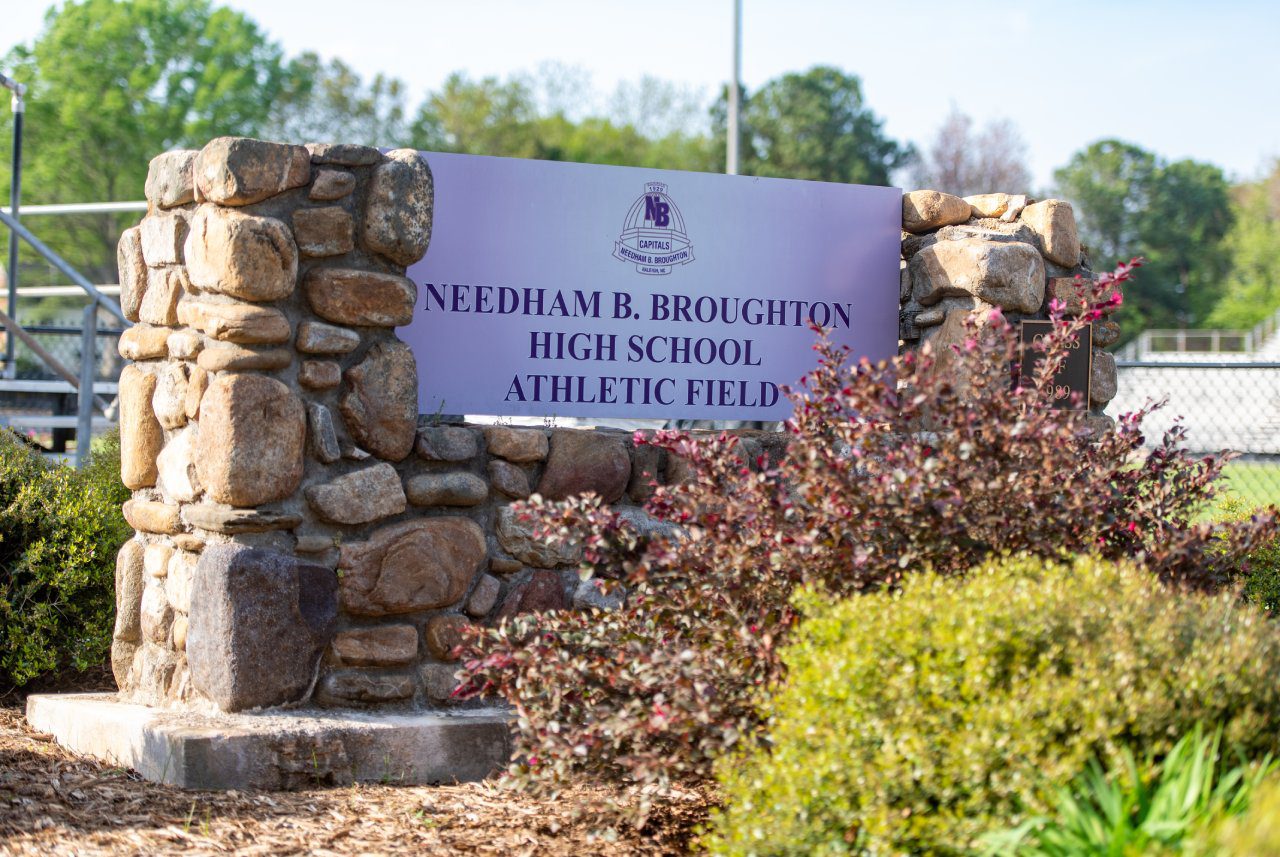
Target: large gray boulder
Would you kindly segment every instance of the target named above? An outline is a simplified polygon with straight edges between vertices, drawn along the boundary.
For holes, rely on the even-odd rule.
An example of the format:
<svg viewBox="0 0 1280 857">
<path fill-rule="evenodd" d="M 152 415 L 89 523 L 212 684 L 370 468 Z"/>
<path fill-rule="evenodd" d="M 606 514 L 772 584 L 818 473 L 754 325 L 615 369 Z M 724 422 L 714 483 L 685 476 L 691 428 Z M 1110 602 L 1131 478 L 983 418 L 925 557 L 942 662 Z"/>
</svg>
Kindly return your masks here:
<svg viewBox="0 0 1280 857">
<path fill-rule="evenodd" d="M 283 299 L 294 291 L 298 267 L 298 250 L 288 226 L 284 222 L 270 217 L 258 216 L 210 204 L 203 204 L 191 219 L 184 252 L 190 284 L 198 290 L 222 294 L 245 301 L 267 301 Z"/>
<path fill-rule="evenodd" d="M 262 375 L 239 373 L 217 376 L 208 387 L 200 403 L 200 420 L 195 462 L 200 482 L 214 501 L 240 507 L 249 507 L 284 499 L 295 491 L 303 477 L 306 425 L 304 404 L 284 383 Z"/>
<path fill-rule="evenodd" d="M 475 522 L 460 516 L 438 516 L 399 523 L 376 530 L 367 541 L 344 543 L 340 551 L 341 595 L 343 608 L 347 613 L 365 616 L 379 616 L 418 612 L 456 605 L 464 598 L 487 559 L 487 548 L 483 531 Z"/>
<path fill-rule="evenodd" d="M 1072 268 L 1079 264 L 1081 259 L 1081 246 L 1073 209 L 1070 203 L 1063 200 L 1051 199 L 1029 205 L 1021 212 L 1020 219 L 1034 231 L 1042 254 L 1050 261 L 1067 268 Z"/>
<path fill-rule="evenodd" d="M 386 257 L 399 265 L 410 266 L 424 256 L 429 243 L 433 220 L 433 179 L 426 162 L 414 149 L 398 149 L 386 153 L 387 160 L 374 170 L 368 193 L 364 221 L 364 240 L 369 249 Z"/>
<path fill-rule="evenodd" d="M 918 251 L 910 261 L 914 299 L 923 306 L 932 306 L 944 298 L 970 296 L 1012 312 L 1031 313 L 1038 311 L 1043 301 L 1045 289 L 1045 268 L 1039 252 L 1031 245 L 1019 242 L 995 241 L 977 237 L 969 237 L 959 240 L 939 241 Z"/>
<path fill-rule="evenodd" d="M 196 568 L 190 596 L 191 608 L 187 638 L 187 657 L 193 686 L 226 712 L 278 705 L 302 700 L 311 688 L 319 658 L 333 636 L 337 615 L 337 579 L 333 570 L 276 552 L 239 545 L 211 545 L 204 550 Z"/>
<path fill-rule="evenodd" d="M 211 141 L 197 154 L 192 167 L 195 185 L 203 198 L 223 206 L 239 206 L 254 203 L 307 183 L 310 179 L 310 153 L 302 146 L 282 144 L 243 137 L 219 137 Z"/>
<path fill-rule="evenodd" d="M 572 496 L 593 492 L 601 496 L 605 502 L 616 502 L 624 494 L 631 476 L 631 461 L 621 435 L 575 430 L 555 430 L 552 435 L 547 466 L 538 486 L 539 493 L 551 500 L 560 501 Z"/>
<path fill-rule="evenodd" d="M 906 193 L 903 198 L 902 228 L 908 232 L 918 234 L 944 226 L 966 222 L 971 217 L 972 207 L 968 202 L 952 195 L 932 190 L 919 190 Z"/>
<path fill-rule="evenodd" d="M 358 444 L 380 458 L 391 461 L 401 461 L 412 452 L 416 439 L 418 407 L 417 364 L 411 349 L 401 341 L 379 342 L 370 348 L 361 362 L 347 370 L 344 375 L 347 388 L 338 405 L 351 435 Z"/>
</svg>

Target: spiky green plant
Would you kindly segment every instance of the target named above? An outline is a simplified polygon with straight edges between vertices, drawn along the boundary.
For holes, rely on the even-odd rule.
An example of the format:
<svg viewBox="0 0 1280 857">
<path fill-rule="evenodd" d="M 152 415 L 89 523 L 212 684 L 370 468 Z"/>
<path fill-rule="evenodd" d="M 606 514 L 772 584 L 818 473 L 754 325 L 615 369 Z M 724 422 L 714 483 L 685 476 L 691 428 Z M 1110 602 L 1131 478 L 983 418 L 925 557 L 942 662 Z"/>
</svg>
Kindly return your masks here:
<svg viewBox="0 0 1280 857">
<path fill-rule="evenodd" d="M 1131 750 L 1123 749 L 1118 766 L 1109 772 L 1096 757 L 1071 784 L 1056 789 L 1051 813 L 1032 818 L 1012 829 L 997 832 L 988 837 L 986 854 L 1022 857 L 1079 857 L 1086 854 L 1113 857 L 1180 852 L 1196 835 L 1230 817 L 1243 814 L 1261 781 L 1277 767 L 1270 755 L 1252 763 L 1241 755 L 1225 752 L 1221 727 L 1208 734 L 1198 726 L 1179 740 L 1161 761 L 1148 757 L 1140 764 Z"/>
</svg>

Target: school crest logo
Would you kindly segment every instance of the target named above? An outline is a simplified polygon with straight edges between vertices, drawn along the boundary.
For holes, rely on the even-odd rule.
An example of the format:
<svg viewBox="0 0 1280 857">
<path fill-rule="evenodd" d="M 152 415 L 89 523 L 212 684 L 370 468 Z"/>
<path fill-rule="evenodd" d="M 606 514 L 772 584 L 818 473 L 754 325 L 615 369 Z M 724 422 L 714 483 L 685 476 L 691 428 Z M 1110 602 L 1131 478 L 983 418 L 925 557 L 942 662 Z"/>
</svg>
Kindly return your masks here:
<svg viewBox="0 0 1280 857">
<path fill-rule="evenodd" d="M 615 243 L 613 255 L 615 259 L 634 264 L 638 272 L 648 275 L 667 275 L 675 266 L 688 264 L 694 260 L 692 249 L 683 218 L 663 182 L 647 182 L 642 195 L 633 203 L 626 216 L 621 234 Z"/>
</svg>

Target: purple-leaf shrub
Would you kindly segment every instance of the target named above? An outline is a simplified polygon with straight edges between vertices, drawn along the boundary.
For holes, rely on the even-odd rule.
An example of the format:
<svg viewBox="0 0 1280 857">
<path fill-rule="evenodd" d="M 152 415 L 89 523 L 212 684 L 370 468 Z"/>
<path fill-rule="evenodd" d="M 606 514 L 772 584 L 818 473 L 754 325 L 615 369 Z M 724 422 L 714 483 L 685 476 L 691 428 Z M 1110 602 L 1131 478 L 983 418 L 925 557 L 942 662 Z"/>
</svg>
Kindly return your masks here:
<svg viewBox="0 0 1280 857">
<path fill-rule="evenodd" d="M 1150 452 L 1143 449 L 1142 421 L 1150 407 L 1103 431 L 1082 411 L 1051 408 L 1052 378 L 1077 333 L 1114 305 L 1138 260 L 1094 281 L 1084 312 L 1069 318 L 1057 302 L 1049 308 L 1054 326 L 1035 372 L 1010 380 L 1025 359 L 1011 325 L 996 311 L 969 321 L 964 342 L 934 354 L 929 348 L 878 363 L 850 361 L 847 351 L 820 337 L 818 366 L 789 394 L 795 406 L 787 452 L 778 460 L 747 460 L 736 436 L 700 438 L 669 430 L 635 438 L 686 460 L 693 476 L 680 484 L 658 486 L 645 509 L 668 528 L 642 536 L 594 495 L 553 504 L 533 497 L 520 511 L 538 521 L 545 538 L 576 540 L 584 546 L 583 574 L 627 593 L 621 610 L 522 615 L 472 635 L 465 648 L 462 695 L 502 694 L 517 710 L 515 780 L 553 789 L 577 771 L 638 786 L 646 793 L 710 777 L 712 760 L 762 728 L 759 701 L 783 676 L 778 651 L 799 618 L 791 597 L 800 585 L 822 588 L 834 598 L 893 584 L 905 574 L 927 569 L 958 574 L 996 553 L 1023 553 L 1052 559 L 1080 553 L 1137 561 L 1165 580 L 1208 589 L 1223 585 L 1248 551 L 1277 531 L 1272 511 L 1233 523 L 1200 523 L 1227 455 L 1193 458 L 1180 447 L 1183 429 L 1171 429 Z"/>
</svg>

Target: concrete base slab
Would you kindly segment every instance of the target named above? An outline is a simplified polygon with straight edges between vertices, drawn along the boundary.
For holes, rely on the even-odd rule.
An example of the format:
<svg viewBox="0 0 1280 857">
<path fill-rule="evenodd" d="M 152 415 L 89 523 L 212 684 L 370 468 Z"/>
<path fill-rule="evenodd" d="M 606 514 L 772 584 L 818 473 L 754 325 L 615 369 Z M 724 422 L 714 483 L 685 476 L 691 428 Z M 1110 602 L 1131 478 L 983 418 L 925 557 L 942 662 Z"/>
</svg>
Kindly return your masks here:
<svg viewBox="0 0 1280 857">
<path fill-rule="evenodd" d="M 138 771 L 146 779 L 186 788 L 279 790 L 367 782 L 430 784 L 481 779 L 501 769 L 511 756 L 510 713 L 500 709 L 382 714 L 343 710 L 309 709 L 213 715 L 156 709 L 117 701 L 115 694 L 67 694 L 28 696 L 26 718 L 33 728 L 50 734 L 70 750 Z"/>
</svg>

